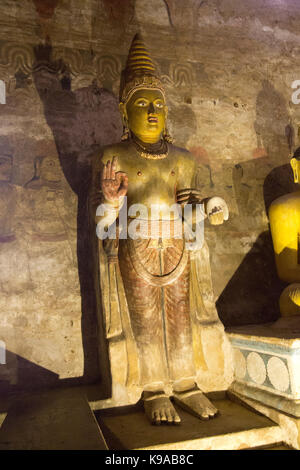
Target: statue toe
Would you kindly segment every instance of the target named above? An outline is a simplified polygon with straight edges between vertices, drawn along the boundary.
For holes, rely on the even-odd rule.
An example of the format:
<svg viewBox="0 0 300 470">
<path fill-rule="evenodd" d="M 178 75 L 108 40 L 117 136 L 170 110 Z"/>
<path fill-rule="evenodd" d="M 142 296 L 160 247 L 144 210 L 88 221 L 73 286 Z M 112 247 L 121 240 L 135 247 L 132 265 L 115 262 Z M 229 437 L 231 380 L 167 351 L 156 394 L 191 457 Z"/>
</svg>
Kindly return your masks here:
<svg viewBox="0 0 300 470">
<path fill-rule="evenodd" d="M 183 392 L 174 392 L 174 399 L 177 404 L 186 411 L 195 416 L 201 419 L 206 420 L 215 417 L 218 412 L 217 408 L 212 404 L 198 388 L 194 388 L 194 389 Z"/>
<path fill-rule="evenodd" d="M 163 392 L 157 394 L 153 393 L 144 394 L 143 400 L 144 402 L 144 408 L 146 415 L 151 423 L 155 425 L 166 424 L 179 424 L 181 420 L 170 400 Z"/>
</svg>

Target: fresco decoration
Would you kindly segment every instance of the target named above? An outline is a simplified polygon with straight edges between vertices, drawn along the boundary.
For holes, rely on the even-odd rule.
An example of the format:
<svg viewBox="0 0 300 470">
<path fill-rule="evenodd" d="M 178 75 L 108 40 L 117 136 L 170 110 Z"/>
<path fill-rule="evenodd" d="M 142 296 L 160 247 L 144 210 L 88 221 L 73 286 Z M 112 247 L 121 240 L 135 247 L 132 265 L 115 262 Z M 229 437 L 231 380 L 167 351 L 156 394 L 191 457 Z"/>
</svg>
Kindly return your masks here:
<svg viewBox="0 0 300 470">
<path fill-rule="evenodd" d="M 100 55 L 99 52 L 59 47 L 50 47 L 47 55 L 47 43 L 38 45 L 33 48 L 28 45 L 15 44 L 8 42 L 0 41 L 0 71 L 2 67 L 6 74 L 20 82 L 23 79 L 40 70 L 45 70 L 51 73 L 63 74 L 68 72 L 72 78 L 77 80 L 84 79 L 85 76 L 89 76 L 100 83 L 111 82 L 118 86 L 121 69 L 125 59 L 123 55 Z M 162 74 L 162 80 L 167 86 L 179 88 L 188 89 L 196 85 L 196 79 L 193 63 L 183 63 L 167 62 L 168 72 Z"/>
</svg>

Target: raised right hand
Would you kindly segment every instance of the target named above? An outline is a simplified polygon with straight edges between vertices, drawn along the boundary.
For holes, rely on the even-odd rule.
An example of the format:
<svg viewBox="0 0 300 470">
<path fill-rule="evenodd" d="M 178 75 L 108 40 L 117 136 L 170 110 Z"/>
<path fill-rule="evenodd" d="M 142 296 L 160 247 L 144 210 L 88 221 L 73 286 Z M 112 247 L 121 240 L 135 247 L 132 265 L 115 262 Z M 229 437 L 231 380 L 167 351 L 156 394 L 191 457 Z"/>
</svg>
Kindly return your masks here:
<svg viewBox="0 0 300 470">
<path fill-rule="evenodd" d="M 127 194 L 128 186 L 128 177 L 126 173 L 121 171 L 116 172 L 117 164 L 117 156 L 113 156 L 112 162 L 108 161 L 104 166 L 101 177 L 101 186 L 102 192 L 106 200 L 111 201 L 115 201 Z"/>
</svg>

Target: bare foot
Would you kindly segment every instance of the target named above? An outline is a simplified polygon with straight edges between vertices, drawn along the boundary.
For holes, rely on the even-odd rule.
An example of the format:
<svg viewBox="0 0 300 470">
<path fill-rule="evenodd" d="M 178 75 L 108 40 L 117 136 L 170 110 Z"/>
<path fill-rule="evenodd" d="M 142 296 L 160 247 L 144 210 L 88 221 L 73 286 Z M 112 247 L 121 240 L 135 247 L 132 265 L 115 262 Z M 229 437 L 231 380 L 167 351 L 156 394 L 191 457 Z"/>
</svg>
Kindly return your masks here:
<svg viewBox="0 0 300 470">
<path fill-rule="evenodd" d="M 206 420 L 214 417 L 218 412 L 217 408 L 213 405 L 198 387 L 195 387 L 194 389 L 183 392 L 174 392 L 174 401 L 182 408 L 191 414 L 201 419 Z"/>
<path fill-rule="evenodd" d="M 164 392 L 144 392 L 143 395 L 144 409 L 147 417 L 151 423 L 155 425 L 166 424 L 176 425 L 180 423 L 181 420 L 174 407 L 169 399 Z"/>
</svg>

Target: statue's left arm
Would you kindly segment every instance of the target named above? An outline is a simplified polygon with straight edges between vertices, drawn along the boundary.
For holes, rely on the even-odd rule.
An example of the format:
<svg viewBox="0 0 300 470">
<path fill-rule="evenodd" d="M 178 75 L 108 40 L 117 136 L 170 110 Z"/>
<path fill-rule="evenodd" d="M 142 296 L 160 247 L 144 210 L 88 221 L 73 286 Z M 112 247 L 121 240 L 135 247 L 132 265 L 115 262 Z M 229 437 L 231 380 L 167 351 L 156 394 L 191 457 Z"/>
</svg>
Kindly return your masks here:
<svg viewBox="0 0 300 470">
<path fill-rule="evenodd" d="M 183 205 L 190 204 L 193 206 L 192 211 L 192 219 L 186 221 L 191 224 L 194 224 L 196 220 L 196 207 L 200 205 L 203 219 L 207 217 L 212 225 L 217 225 L 222 224 L 224 220 L 228 220 L 229 215 L 228 206 L 223 198 L 215 196 L 207 199 L 196 186 L 196 179 L 197 165 L 192 155 L 188 153 L 180 161 L 180 168 L 176 191 L 176 195 L 177 203 Z"/>
</svg>

